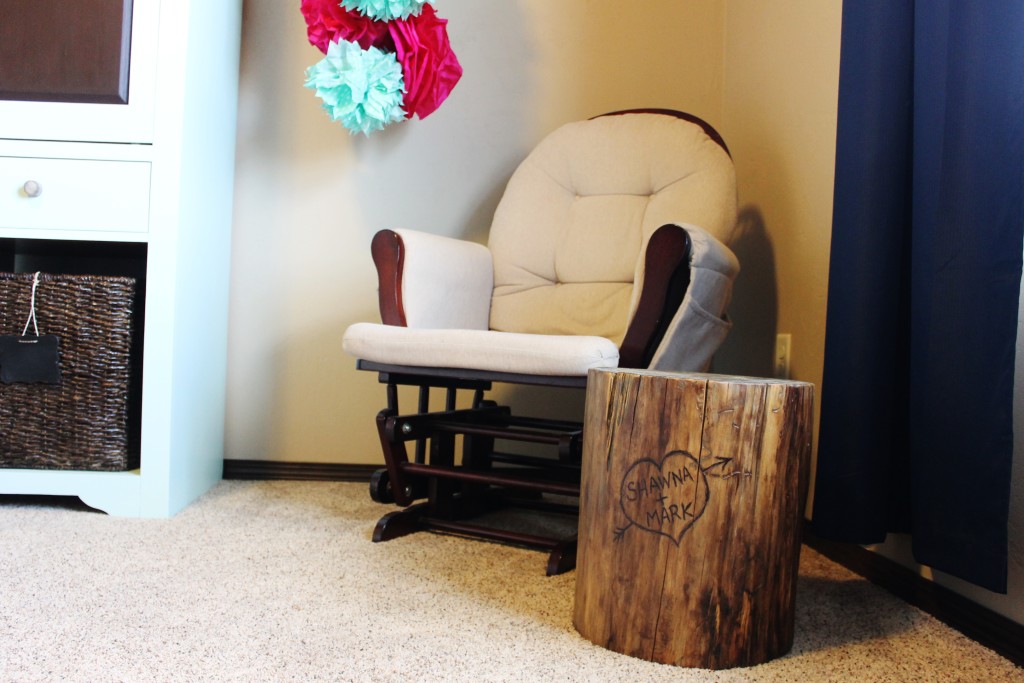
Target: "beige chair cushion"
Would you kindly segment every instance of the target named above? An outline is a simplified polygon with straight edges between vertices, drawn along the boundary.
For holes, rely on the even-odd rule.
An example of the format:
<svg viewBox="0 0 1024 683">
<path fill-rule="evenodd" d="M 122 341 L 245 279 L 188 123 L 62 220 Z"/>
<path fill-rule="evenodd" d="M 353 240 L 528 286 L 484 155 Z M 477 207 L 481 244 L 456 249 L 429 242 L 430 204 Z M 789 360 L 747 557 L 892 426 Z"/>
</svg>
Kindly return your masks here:
<svg viewBox="0 0 1024 683">
<path fill-rule="evenodd" d="M 492 260 L 488 249 L 480 244 L 412 230 L 395 230 L 404 243 L 404 260 L 401 280 L 403 305 L 408 328 L 440 328 L 487 329 L 493 286 Z"/>
<path fill-rule="evenodd" d="M 635 309 L 644 278 L 644 254 L 651 234 L 664 224 L 674 224 L 687 231 L 691 239 L 690 286 L 650 364 L 653 368 L 674 371 L 704 371 L 732 324 L 724 317 L 739 264 L 725 245 L 736 219 L 735 174 L 728 154 L 697 125 L 668 115 L 629 113 L 566 125 L 549 135 L 517 169 L 496 212 L 487 247 L 415 231 L 397 230 L 405 246 L 402 295 L 408 328 L 361 323 L 349 327 L 343 347 L 351 355 L 378 363 L 545 375 L 585 375 L 590 368 L 617 367 L 618 349 Z"/>
<path fill-rule="evenodd" d="M 459 368 L 523 374 L 581 376 L 592 368 L 615 368 L 620 360 L 617 345 L 607 338 L 590 335 L 541 335 L 482 330 L 476 323 L 486 318 L 490 276 L 490 256 L 481 245 L 405 230 L 400 232 L 407 248 L 403 281 L 408 327 L 361 323 L 348 327 L 342 346 L 347 353 L 366 360 L 388 364 L 448 368 Z M 732 281 L 739 267 L 731 251 L 700 228 L 683 225 L 691 239 L 690 282 L 686 295 L 651 363 L 651 368 L 670 371 L 706 371 L 713 355 L 732 325 L 722 315 L 729 303 Z M 460 284 L 480 292 L 458 294 Z M 445 322 L 455 325 L 452 329 L 442 329 Z"/>
<path fill-rule="evenodd" d="M 497 372 L 552 376 L 585 376 L 590 368 L 617 368 L 619 357 L 618 348 L 607 339 L 583 336 L 544 336 L 469 329 L 422 329 L 367 323 L 355 323 L 348 328 L 343 338 L 343 350 L 352 356 L 381 363 L 422 367 L 459 368 Z"/>
<path fill-rule="evenodd" d="M 604 337 L 620 345 L 637 302 L 643 275 L 643 253 L 650 235 L 664 223 L 687 223 L 701 227 L 719 240 L 726 241 L 736 218 L 735 178 L 731 159 L 698 125 L 670 116 L 651 114 L 624 114 L 568 124 L 546 137 L 516 170 L 495 213 L 488 244 L 494 261 L 494 291 L 490 315 L 491 330 L 559 335 L 578 334 Z"/>
</svg>

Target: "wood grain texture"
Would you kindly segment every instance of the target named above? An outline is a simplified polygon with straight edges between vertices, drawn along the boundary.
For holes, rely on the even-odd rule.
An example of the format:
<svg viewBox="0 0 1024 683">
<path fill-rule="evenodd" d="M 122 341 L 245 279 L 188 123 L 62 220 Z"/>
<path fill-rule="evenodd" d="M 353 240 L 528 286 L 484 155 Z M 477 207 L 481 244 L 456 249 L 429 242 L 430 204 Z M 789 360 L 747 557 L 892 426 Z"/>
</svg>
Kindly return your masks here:
<svg viewBox="0 0 1024 683">
<path fill-rule="evenodd" d="M 403 327 L 407 326 L 402 295 L 402 281 L 404 264 L 405 246 L 400 235 L 392 230 L 380 230 L 374 236 L 371 243 L 371 253 L 378 275 L 378 289 L 379 309 L 383 324 Z"/>
<path fill-rule="evenodd" d="M 689 236 L 682 227 L 671 224 L 661 225 L 651 236 L 643 256 L 645 260 L 645 273 L 637 306 L 626 330 L 620 349 L 620 368 L 644 368 L 648 367 L 686 293 L 690 279 L 689 260 L 691 249 Z"/>
<path fill-rule="evenodd" d="M 806 492 L 811 440 L 813 386 L 804 383 L 710 375 L 660 373 L 620 369 L 592 371 L 589 378 L 584 442 L 577 584 L 574 620 L 577 630 L 591 641 L 618 652 L 658 662 L 712 669 L 754 665 L 784 654 L 791 646 L 802 507 Z"/>
</svg>

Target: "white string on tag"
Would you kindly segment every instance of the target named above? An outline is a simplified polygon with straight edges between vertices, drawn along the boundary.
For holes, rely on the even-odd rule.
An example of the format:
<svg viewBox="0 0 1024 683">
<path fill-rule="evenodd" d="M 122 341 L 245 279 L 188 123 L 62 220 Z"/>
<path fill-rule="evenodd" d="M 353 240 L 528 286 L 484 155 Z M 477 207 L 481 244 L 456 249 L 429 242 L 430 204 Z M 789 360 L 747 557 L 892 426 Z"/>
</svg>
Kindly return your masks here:
<svg viewBox="0 0 1024 683">
<path fill-rule="evenodd" d="M 40 272 L 38 270 L 34 275 L 31 294 L 31 305 L 30 312 L 21 336 L 23 337 L 27 335 L 27 331 L 30 323 L 32 324 L 36 337 L 40 336 L 37 324 L 35 308 L 35 301 L 36 291 L 39 281 Z"/>
</svg>

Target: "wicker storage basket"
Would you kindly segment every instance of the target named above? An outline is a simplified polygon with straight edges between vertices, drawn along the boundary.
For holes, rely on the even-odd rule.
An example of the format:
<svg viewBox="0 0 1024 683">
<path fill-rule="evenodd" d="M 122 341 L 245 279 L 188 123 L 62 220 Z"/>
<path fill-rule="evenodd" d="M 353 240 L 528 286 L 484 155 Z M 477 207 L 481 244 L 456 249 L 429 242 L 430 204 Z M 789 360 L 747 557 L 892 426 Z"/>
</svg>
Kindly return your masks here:
<svg viewBox="0 0 1024 683">
<path fill-rule="evenodd" d="M 132 310 L 135 288 L 134 278 L 118 277 L 40 274 L 35 297 L 35 311 L 40 333 L 59 336 L 61 384 L 0 384 L 0 467 L 17 468 L 122 471 L 138 467 L 138 453 L 130 453 L 128 432 L 129 356 L 132 334 Z M 0 334 L 21 334 L 30 310 L 33 274 L 0 273 Z"/>
</svg>

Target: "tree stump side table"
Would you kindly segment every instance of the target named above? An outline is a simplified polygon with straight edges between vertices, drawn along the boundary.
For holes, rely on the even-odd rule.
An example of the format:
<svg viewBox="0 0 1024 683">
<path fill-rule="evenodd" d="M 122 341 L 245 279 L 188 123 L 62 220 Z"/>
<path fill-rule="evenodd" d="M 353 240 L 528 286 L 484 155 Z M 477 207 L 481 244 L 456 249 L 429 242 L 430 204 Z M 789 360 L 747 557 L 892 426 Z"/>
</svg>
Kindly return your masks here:
<svg viewBox="0 0 1024 683">
<path fill-rule="evenodd" d="M 689 667 L 719 669 L 760 664 L 788 652 L 793 642 L 795 593 L 811 445 L 813 385 L 801 382 L 729 376 L 616 369 L 589 372 L 585 416 L 574 625 L 585 638 L 608 649 L 647 660 Z"/>
</svg>

